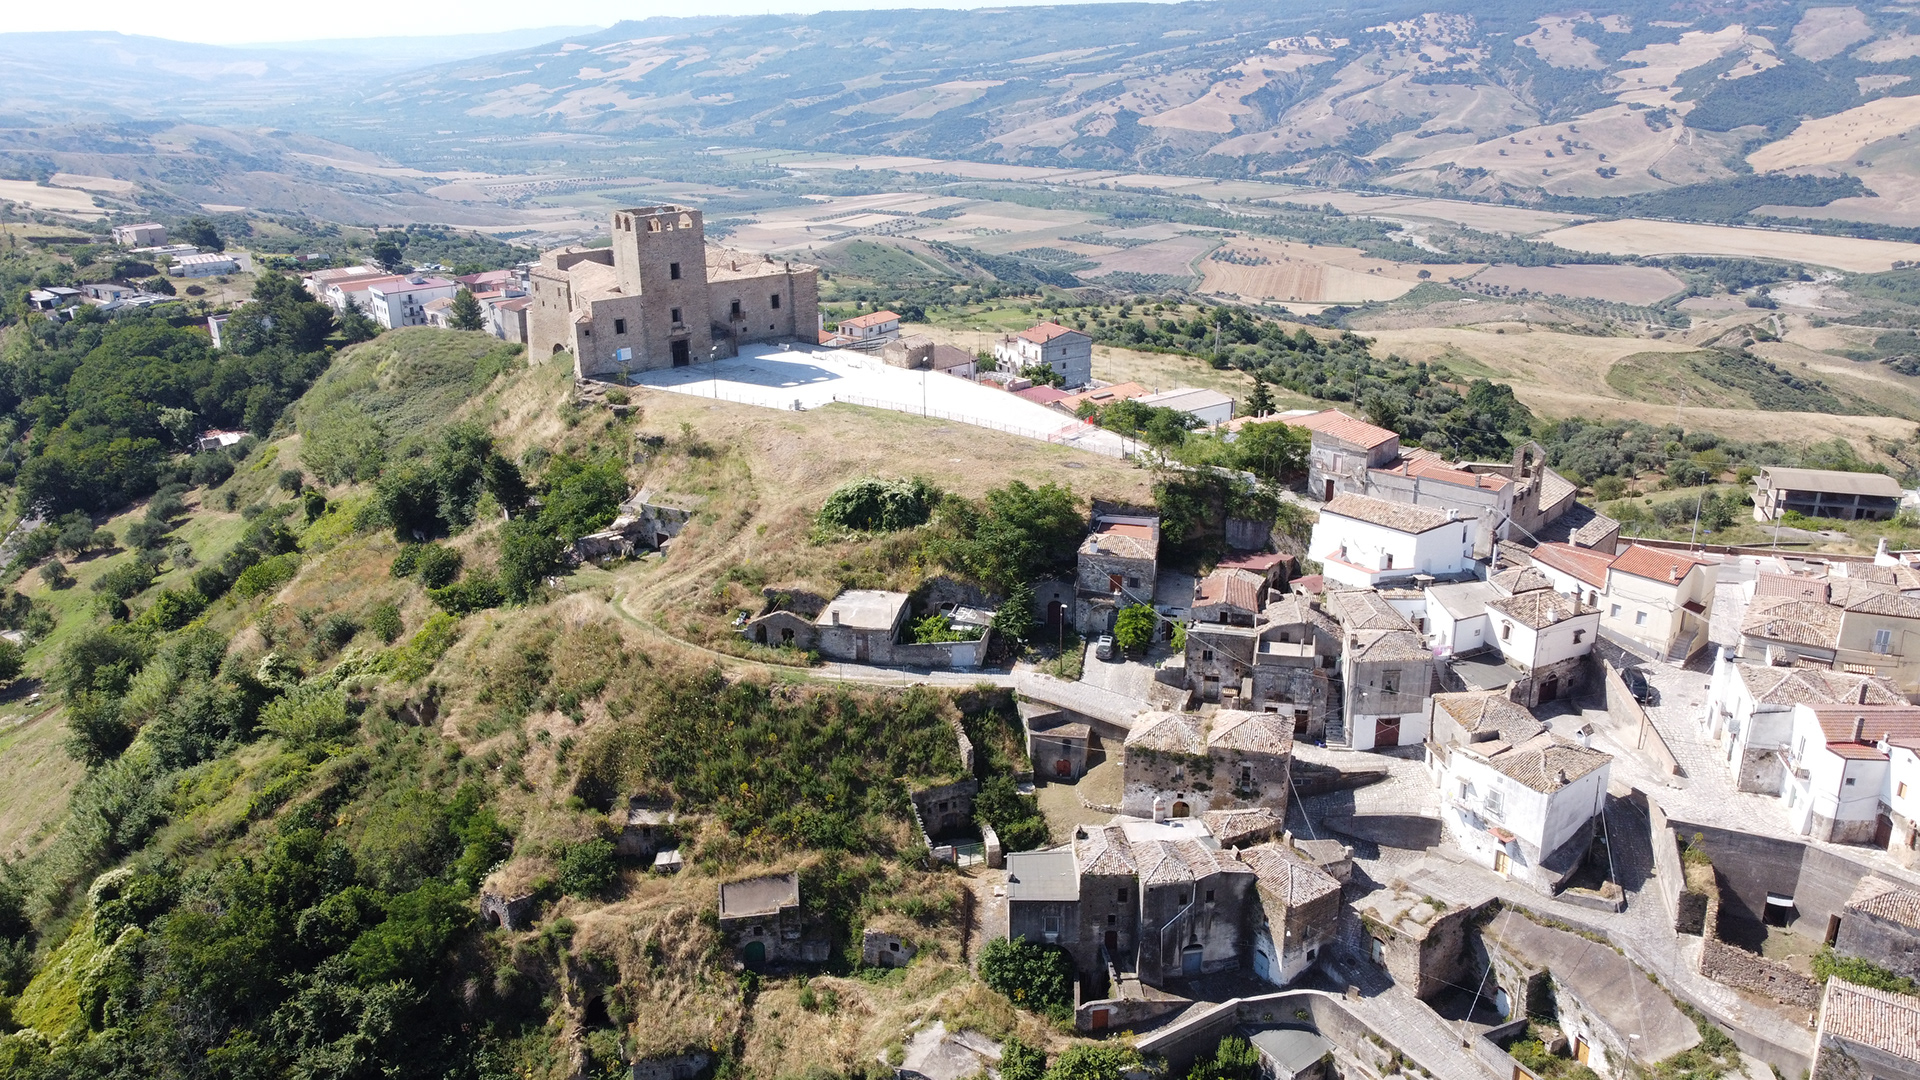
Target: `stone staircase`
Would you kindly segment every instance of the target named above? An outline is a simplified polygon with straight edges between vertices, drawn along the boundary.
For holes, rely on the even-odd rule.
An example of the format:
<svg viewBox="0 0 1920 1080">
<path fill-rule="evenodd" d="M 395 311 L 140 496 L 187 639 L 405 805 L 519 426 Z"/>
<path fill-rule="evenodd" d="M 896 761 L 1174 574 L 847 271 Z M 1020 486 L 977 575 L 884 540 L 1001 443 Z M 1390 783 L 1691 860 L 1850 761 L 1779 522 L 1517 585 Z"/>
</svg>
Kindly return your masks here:
<svg viewBox="0 0 1920 1080">
<path fill-rule="evenodd" d="M 1664 658 L 1665 662 L 1673 664 L 1683 664 L 1691 652 L 1698 634 L 1698 630 L 1685 632 L 1676 639 Z"/>
</svg>

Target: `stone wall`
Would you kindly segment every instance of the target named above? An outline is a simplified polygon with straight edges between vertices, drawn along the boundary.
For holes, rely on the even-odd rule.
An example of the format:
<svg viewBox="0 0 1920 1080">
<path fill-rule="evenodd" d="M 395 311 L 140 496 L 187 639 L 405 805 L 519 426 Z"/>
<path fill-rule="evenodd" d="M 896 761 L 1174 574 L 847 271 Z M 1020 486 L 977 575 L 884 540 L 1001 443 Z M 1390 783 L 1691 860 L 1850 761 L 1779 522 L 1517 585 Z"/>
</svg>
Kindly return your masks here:
<svg viewBox="0 0 1920 1080">
<path fill-rule="evenodd" d="M 1721 911 L 1720 891 L 1716 884 L 1707 895 L 1703 944 L 1699 967 L 1701 975 L 1725 985 L 1760 994 L 1787 1005 L 1814 1010 L 1819 1007 L 1823 988 L 1821 984 L 1782 964 L 1724 942 L 1720 938 L 1718 922 Z"/>
<path fill-rule="evenodd" d="M 1684 771 L 1645 711 L 1628 690 L 1614 663 L 1602 659 L 1600 663 L 1603 670 L 1602 682 L 1605 694 L 1606 711 L 1616 720 L 1616 727 L 1625 727 L 1632 740 L 1631 745 L 1645 753 L 1667 776 L 1683 776 Z"/>
<path fill-rule="evenodd" d="M 1920 930 L 1858 910 L 1853 910 L 1843 916 L 1835 947 L 1843 955 L 1858 957 L 1899 974 L 1920 980 Z"/>
<path fill-rule="evenodd" d="M 1694 934 L 1699 931 L 1683 929 L 1681 918 L 1681 896 L 1684 889 L 1684 871 L 1679 854 L 1677 836 L 1673 831 L 1662 808 L 1651 797 L 1636 789 L 1630 798 L 1644 803 L 1649 818 L 1655 868 L 1655 886 L 1668 918 L 1673 921 L 1677 932 Z"/>
</svg>

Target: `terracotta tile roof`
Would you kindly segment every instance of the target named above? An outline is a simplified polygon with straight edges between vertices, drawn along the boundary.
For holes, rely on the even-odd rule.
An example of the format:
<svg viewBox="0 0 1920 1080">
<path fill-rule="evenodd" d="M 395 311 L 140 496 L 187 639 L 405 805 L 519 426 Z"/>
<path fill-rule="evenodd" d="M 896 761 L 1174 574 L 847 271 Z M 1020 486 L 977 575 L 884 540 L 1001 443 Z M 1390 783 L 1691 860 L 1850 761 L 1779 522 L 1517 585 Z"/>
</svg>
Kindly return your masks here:
<svg viewBox="0 0 1920 1080">
<path fill-rule="evenodd" d="M 1578 547 L 1592 548 L 1610 534 L 1617 535 L 1621 523 L 1605 515 L 1594 512 L 1589 520 L 1569 535 L 1569 542 Z"/>
<path fill-rule="evenodd" d="M 1259 609 L 1258 593 L 1264 584 L 1264 578 L 1250 571 L 1229 569 L 1217 569 L 1206 575 L 1197 585 L 1193 605 L 1197 606 L 1222 604 L 1256 614 Z"/>
<path fill-rule="evenodd" d="M 1014 392 L 1015 396 L 1044 405 L 1052 404 L 1063 400 L 1070 396 L 1064 391 L 1052 386 L 1033 386 Z"/>
<path fill-rule="evenodd" d="M 1897 738 L 1920 737 L 1920 707 L 1904 705 L 1886 706 L 1815 705 L 1809 707 L 1831 746 L 1850 744 L 1864 747 L 1888 735 Z M 1857 743 L 1852 735 L 1857 718 L 1865 718 L 1860 739 Z"/>
<path fill-rule="evenodd" d="M 1510 617 L 1535 631 L 1581 615 L 1594 613 L 1597 609 L 1585 606 L 1572 596 L 1546 589 L 1533 591 L 1489 601 L 1487 608 Z"/>
<path fill-rule="evenodd" d="M 1125 746 L 1193 756 L 1204 756 L 1207 746 L 1198 714 L 1163 712 L 1149 712 L 1138 717 L 1125 740 Z"/>
<path fill-rule="evenodd" d="M 1296 592 L 1288 594 L 1269 603 L 1263 614 L 1263 621 L 1270 626 L 1308 625 L 1337 640 L 1340 633 L 1340 625 L 1323 610 L 1316 608 L 1310 595 Z"/>
<path fill-rule="evenodd" d="M 1494 731 L 1500 740 L 1512 744 L 1521 743 L 1546 729 L 1546 725 L 1537 719 L 1530 710 L 1507 697 L 1504 690 L 1437 694 L 1432 697 L 1435 707 L 1442 710 L 1459 725 L 1475 735 Z"/>
<path fill-rule="evenodd" d="M 1348 652 L 1355 661 L 1382 662 L 1407 662 L 1430 661 L 1433 655 L 1420 636 L 1411 630 L 1391 630 L 1387 631 L 1363 631 L 1358 634 L 1359 645 L 1349 647 Z"/>
<path fill-rule="evenodd" d="M 1399 438 L 1397 433 L 1351 417 L 1337 410 L 1327 410 L 1302 416 L 1285 416 L 1275 417 L 1290 425 L 1304 427 L 1317 434 L 1367 449 L 1371 449 Z"/>
<path fill-rule="evenodd" d="M 1369 471 L 1397 475 L 1489 491 L 1500 491 L 1511 486 L 1512 481 L 1497 474 L 1485 474 L 1454 468 L 1434 459 L 1433 455 L 1423 456 L 1404 455 L 1385 466 Z"/>
<path fill-rule="evenodd" d="M 1176 842 L 1153 840 L 1135 844 L 1132 849 L 1139 867 L 1138 874 L 1140 882 L 1144 886 L 1175 883 L 1194 880 L 1194 872 L 1176 850 Z"/>
<path fill-rule="evenodd" d="M 1132 876 L 1138 871 L 1133 850 L 1120 826 L 1097 826 L 1088 828 L 1084 838 L 1077 838 L 1074 845 L 1076 866 L 1081 876 Z"/>
<path fill-rule="evenodd" d="M 1903 705 L 1907 700 L 1892 680 L 1883 676 L 1871 676 L 1814 669 L 1758 665 L 1737 665 L 1735 670 L 1756 702 L 1769 705 L 1834 704 Z M 1866 690 L 1866 699 L 1863 703 L 1859 697 L 1863 686 Z"/>
<path fill-rule="evenodd" d="M 1224 709 L 1215 713 L 1207 733 L 1208 746 L 1251 753 L 1286 755 L 1292 753 L 1293 739 L 1291 717 L 1283 721 L 1276 713 Z"/>
<path fill-rule="evenodd" d="M 1447 524 L 1450 519 L 1446 511 L 1436 508 L 1396 502 L 1351 493 L 1338 495 L 1324 506 L 1321 513 L 1344 517 L 1411 534 L 1423 533 Z"/>
<path fill-rule="evenodd" d="M 1861 880 L 1845 905 L 1847 909 L 1861 912 L 1915 929 L 1920 929 L 1920 890 L 1881 878 L 1869 876 Z"/>
<path fill-rule="evenodd" d="M 1613 561 L 1613 555 L 1560 543 L 1540 544 L 1532 550 L 1531 557 L 1536 563 L 1565 573 L 1586 584 L 1602 590 L 1606 585 L 1606 571 Z"/>
<path fill-rule="evenodd" d="M 1154 529 L 1148 526 L 1103 520 L 1097 522 L 1094 529 L 1080 546 L 1079 553 L 1083 555 L 1105 555 L 1153 561 L 1157 555 Z"/>
<path fill-rule="evenodd" d="M 1910 1061 L 1920 1062 L 1920 998 L 1853 984 L 1836 977 L 1829 980 L 1822 1008 L 1821 1027 L 1826 1035 L 1868 1046 Z"/>
<path fill-rule="evenodd" d="M 1540 480 L 1539 504 L 1543 507 L 1552 506 L 1577 491 L 1577 487 L 1570 481 L 1551 469 L 1546 469 Z"/>
<path fill-rule="evenodd" d="M 1088 336 L 1080 332 L 1048 320 L 1021 332 L 1018 336 L 1022 339 L 1034 343 L 1042 344 L 1068 334 L 1080 334 L 1080 336 Z"/>
<path fill-rule="evenodd" d="M 1837 647 L 1843 609 L 1823 601 L 1793 599 L 1789 597 L 1755 598 L 1738 628 L 1742 635 L 1766 640 L 1831 649 Z"/>
<path fill-rule="evenodd" d="M 1241 851 L 1241 859 L 1255 874 L 1260 887 L 1291 909 L 1339 892 L 1341 887 L 1337 879 L 1282 845 L 1264 844 Z"/>
<path fill-rule="evenodd" d="M 1232 569 L 1248 571 L 1263 575 L 1270 573 L 1275 568 L 1283 565 L 1292 566 L 1295 556 L 1270 552 L 1249 552 L 1228 555 L 1216 564 L 1216 569 Z"/>
<path fill-rule="evenodd" d="M 844 328 L 848 327 L 864 329 L 882 325 L 888 322 L 897 322 L 901 318 L 898 314 L 888 310 L 884 310 L 839 321 L 839 325 Z"/>
<path fill-rule="evenodd" d="M 1637 545 L 1631 545 L 1613 560 L 1610 570 L 1664 583 L 1673 583 L 1685 578 L 1694 567 L 1714 564 L 1679 553 Z"/>
<path fill-rule="evenodd" d="M 1269 838 L 1282 829 L 1284 824 L 1271 808 L 1263 807 L 1208 811 L 1201 815 L 1203 823 L 1219 844 L 1230 847 L 1250 840 Z"/>
<path fill-rule="evenodd" d="M 1830 580 L 1823 578 L 1814 578 L 1797 575 L 1761 572 L 1756 577 L 1754 595 L 1756 600 L 1762 597 L 1779 597 L 1826 602 L 1830 597 Z"/>
<path fill-rule="evenodd" d="M 1869 564 L 1849 567 L 1847 575 L 1850 580 L 1860 580 L 1889 585 L 1901 590 L 1920 589 L 1920 570 L 1904 564 L 1884 565 Z"/>
<path fill-rule="evenodd" d="M 1497 771 L 1537 791 L 1550 794 L 1609 764 L 1612 758 L 1609 754 L 1560 739 L 1544 731 L 1524 744 L 1508 746 L 1486 755 L 1487 763 Z M 1469 746 L 1469 752 L 1478 752 L 1478 746 Z M 1498 742 L 1479 746 L 1503 745 Z"/>
<path fill-rule="evenodd" d="M 1328 610 L 1347 630 L 1411 630 L 1411 624 L 1404 615 L 1394 608 L 1377 591 L 1361 589 L 1347 589 L 1330 593 L 1327 599 Z"/>
<path fill-rule="evenodd" d="M 1507 569 L 1495 574 L 1489 579 L 1491 583 L 1509 596 L 1539 590 L 1550 590 L 1553 584 L 1543 573 L 1531 566 L 1524 566 Z"/>
<path fill-rule="evenodd" d="M 1886 586 L 1871 582 L 1855 582 L 1842 589 L 1842 583 L 1836 583 L 1833 600 L 1847 611 L 1893 618 L 1920 619 L 1920 598 L 1892 591 Z"/>
</svg>

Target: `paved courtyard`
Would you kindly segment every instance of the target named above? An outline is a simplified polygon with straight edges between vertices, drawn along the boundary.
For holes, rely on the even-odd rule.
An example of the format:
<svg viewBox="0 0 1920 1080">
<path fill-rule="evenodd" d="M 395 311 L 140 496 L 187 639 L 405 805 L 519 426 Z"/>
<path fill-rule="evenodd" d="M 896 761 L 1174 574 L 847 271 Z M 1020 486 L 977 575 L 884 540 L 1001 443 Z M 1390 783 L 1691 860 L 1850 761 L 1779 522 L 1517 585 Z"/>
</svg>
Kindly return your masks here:
<svg viewBox="0 0 1920 1080">
<path fill-rule="evenodd" d="M 877 356 L 855 351 L 802 346 L 750 346 L 733 358 L 634 375 L 634 385 L 782 410 L 805 410 L 839 402 L 917 414 L 978 426 L 1118 457 L 1131 448 L 1121 437 L 1079 421 L 1059 411 L 986 385 L 935 372 L 897 368 L 886 364 Z"/>
</svg>

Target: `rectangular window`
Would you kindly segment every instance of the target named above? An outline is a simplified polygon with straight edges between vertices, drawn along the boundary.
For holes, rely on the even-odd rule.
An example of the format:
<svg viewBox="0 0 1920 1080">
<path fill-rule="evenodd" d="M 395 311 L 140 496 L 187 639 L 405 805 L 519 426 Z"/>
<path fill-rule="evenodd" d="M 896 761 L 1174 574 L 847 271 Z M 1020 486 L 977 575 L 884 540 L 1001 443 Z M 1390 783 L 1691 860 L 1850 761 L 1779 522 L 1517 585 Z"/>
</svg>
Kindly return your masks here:
<svg viewBox="0 0 1920 1080">
<path fill-rule="evenodd" d="M 1647 612 L 1643 611 L 1636 612 L 1635 625 L 1640 626 L 1644 626 L 1647 621 Z"/>
<path fill-rule="evenodd" d="M 1215 901 L 1215 891 L 1211 889 L 1206 891 L 1206 902 L 1211 903 Z"/>
<path fill-rule="evenodd" d="M 1121 592 L 1123 587 L 1123 576 L 1119 574 L 1109 574 L 1109 591 L 1115 593 Z"/>
<path fill-rule="evenodd" d="M 1891 629 L 1879 629 L 1874 632 L 1873 645 L 1873 651 L 1877 654 L 1885 655 L 1891 653 L 1892 633 Z"/>
<path fill-rule="evenodd" d="M 614 319 L 614 331 L 616 335 L 624 335 L 626 332 L 626 321 L 623 319 Z"/>
<path fill-rule="evenodd" d="M 737 300 L 731 301 L 730 313 L 734 317 L 740 317 L 742 314 L 741 301 Z"/>
<path fill-rule="evenodd" d="M 682 309 L 678 308 L 672 308 L 670 312 L 670 320 L 673 324 L 678 325 L 682 323 Z"/>
<path fill-rule="evenodd" d="M 1107 925 L 1112 926 L 1117 925 L 1117 916 L 1113 914 L 1109 914 L 1107 917 Z"/>
<path fill-rule="evenodd" d="M 773 293 L 770 297 L 770 308 L 778 311 L 781 307 L 781 296 Z"/>
<path fill-rule="evenodd" d="M 1202 650 L 1201 660 L 1204 662 L 1210 662 L 1213 658 L 1213 654 L 1211 650 Z"/>
<path fill-rule="evenodd" d="M 1907 795 L 1907 784 L 1903 782 L 1897 785 L 1896 793 L 1896 797 L 1903 798 Z"/>
<path fill-rule="evenodd" d="M 1619 618 L 1622 612 L 1621 606 L 1617 604 L 1613 604 L 1610 608 L 1610 617 Z"/>
<path fill-rule="evenodd" d="M 1129 893 L 1127 889 L 1123 888 L 1116 891 L 1116 902 L 1125 903 L 1128 899 Z"/>
<path fill-rule="evenodd" d="M 1488 815 L 1497 819 L 1502 817 L 1504 812 L 1504 800 L 1502 792 L 1496 789 L 1490 789 L 1485 796 L 1484 807 Z"/>
<path fill-rule="evenodd" d="M 1582 643 L 1584 636 L 1584 630 L 1573 630 L 1572 640 L 1574 644 L 1578 644 Z"/>
<path fill-rule="evenodd" d="M 677 262 L 671 262 L 669 268 L 669 272 L 670 280 L 681 280 L 681 264 Z"/>
<path fill-rule="evenodd" d="M 1389 694 L 1398 694 L 1400 687 L 1400 672 L 1396 670 L 1384 672 L 1381 678 L 1381 684 L 1383 692 Z"/>
</svg>

